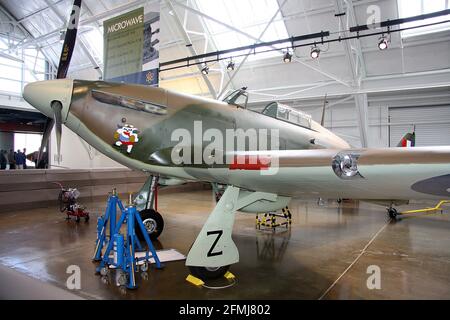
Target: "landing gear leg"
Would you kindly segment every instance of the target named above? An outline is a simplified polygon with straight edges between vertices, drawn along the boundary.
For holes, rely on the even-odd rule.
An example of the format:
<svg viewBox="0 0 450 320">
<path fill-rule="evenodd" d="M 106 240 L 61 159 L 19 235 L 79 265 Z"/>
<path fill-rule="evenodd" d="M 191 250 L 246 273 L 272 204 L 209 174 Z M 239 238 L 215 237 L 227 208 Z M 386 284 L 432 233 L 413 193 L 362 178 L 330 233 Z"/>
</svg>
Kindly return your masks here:
<svg viewBox="0 0 450 320">
<path fill-rule="evenodd" d="M 144 225 L 151 240 L 156 240 L 161 234 L 163 230 L 164 226 L 164 220 L 161 214 L 157 210 L 157 196 L 159 176 L 155 176 L 151 175 L 147 180 L 138 194 L 134 201 L 138 210 Z M 143 242 L 144 237 L 140 229 L 136 227 L 136 234 L 139 240 Z"/>
<path fill-rule="evenodd" d="M 390 207 L 387 209 L 387 213 L 390 219 L 395 220 L 397 219 L 398 213 L 396 209 L 392 207 Z"/>
<path fill-rule="evenodd" d="M 235 212 L 256 202 L 261 200 L 276 201 L 277 195 L 268 193 L 256 192 L 240 197 L 240 190 L 238 187 L 228 186 L 210 215 L 191 248 L 186 259 L 186 263 L 193 275 L 204 280 L 213 279 L 223 276 L 227 271 L 230 265 L 239 262 L 239 253 L 237 248 L 231 237 L 235 218 Z"/>
<path fill-rule="evenodd" d="M 224 275 L 230 265 L 239 262 L 239 253 L 237 248 L 231 237 L 233 227 L 235 218 L 235 211 L 238 210 L 237 205 L 240 189 L 229 185 L 210 215 L 190 250 L 187 257 L 186 264 L 194 275 L 201 278 L 203 280 L 217 278 Z"/>
</svg>

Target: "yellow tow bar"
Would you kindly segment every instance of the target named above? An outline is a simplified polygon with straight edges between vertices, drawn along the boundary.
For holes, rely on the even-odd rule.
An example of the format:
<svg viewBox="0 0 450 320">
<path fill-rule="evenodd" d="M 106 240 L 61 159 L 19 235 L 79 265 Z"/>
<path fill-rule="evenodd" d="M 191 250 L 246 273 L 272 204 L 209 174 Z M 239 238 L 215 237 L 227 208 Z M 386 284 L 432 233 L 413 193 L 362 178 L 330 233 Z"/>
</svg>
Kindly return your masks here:
<svg viewBox="0 0 450 320">
<path fill-rule="evenodd" d="M 445 204 L 450 203 L 450 200 L 441 200 L 435 207 L 425 208 L 423 209 L 411 210 L 400 212 L 400 215 L 412 214 L 417 213 L 427 213 L 441 210 L 442 213 L 442 206 Z"/>
</svg>

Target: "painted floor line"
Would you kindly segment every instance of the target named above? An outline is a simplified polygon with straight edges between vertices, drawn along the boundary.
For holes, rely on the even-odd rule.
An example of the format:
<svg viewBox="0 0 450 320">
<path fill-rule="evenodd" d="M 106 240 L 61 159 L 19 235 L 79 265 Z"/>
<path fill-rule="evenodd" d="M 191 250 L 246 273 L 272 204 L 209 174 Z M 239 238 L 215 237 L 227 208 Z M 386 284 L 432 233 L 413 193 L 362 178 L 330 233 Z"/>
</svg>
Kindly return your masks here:
<svg viewBox="0 0 450 320">
<path fill-rule="evenodd" d="M 355 259 L 344 271 L 331 285 L 318 299 L 318 300 L 322 300 L 335 286 L 344 275 L 354 266 L 366 251 L 371 244 L 386 227 L 390 222 L 391 221 L 389 221 L 384 224 L 370 240 L 363 249 L 360 253 Z"/>
</svg>

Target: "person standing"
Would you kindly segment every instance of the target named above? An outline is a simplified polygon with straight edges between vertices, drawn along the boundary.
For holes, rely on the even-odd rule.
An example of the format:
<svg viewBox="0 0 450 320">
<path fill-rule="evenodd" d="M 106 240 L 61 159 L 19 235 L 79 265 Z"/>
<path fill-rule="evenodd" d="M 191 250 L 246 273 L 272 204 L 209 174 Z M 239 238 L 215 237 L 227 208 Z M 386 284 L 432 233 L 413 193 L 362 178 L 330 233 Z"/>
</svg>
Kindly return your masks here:
<svg viewBox="0 0 450 320">
<path fill-rule="evenodd" d="M 35 169 L 38 169 L 38 163 L 39 151 L 35 151 L 34 153 L 33 151 L 32 157 L 32 161 L 33 161 L 35 165 Z"/>
<path fill-rule="evenodd" d="M 27 169 L 26 159 L 27 160 L 26 148 L 23 148 L 23 158 L 24 156 L 23 165 L 23 169 Z"/>
<path fill-rule="evenodd" d="M 6 155 L 5 150 L 1 149 L 3 150 L 0 150 L 0 170 L 5 170 L 7 165 L 7 159 Z"/>
<path fill-rule="evenodd" d="M 13 149 L 10 149 L 8 154 L 8 158 L 10 166 L 10 170 L 14 170 L 15 168 L 15 154 Z"/>
<path fill-rule="evenodd" d="M 15 160 L 17 168 L 17 169 L 22 170 L 24 169 L 23 163 L 25 158 L 24 154 L 18 149 L 15 155 Z"/>
<path fill-rule="evenodd" d="M 8 170 L 10 169 L 10 165 L 8 157 L 8 153 L 7 150 L 4 150 L 3 153 L 3 155 L 6 160 L 6 168 L 4 169 Z"/>
</svg>

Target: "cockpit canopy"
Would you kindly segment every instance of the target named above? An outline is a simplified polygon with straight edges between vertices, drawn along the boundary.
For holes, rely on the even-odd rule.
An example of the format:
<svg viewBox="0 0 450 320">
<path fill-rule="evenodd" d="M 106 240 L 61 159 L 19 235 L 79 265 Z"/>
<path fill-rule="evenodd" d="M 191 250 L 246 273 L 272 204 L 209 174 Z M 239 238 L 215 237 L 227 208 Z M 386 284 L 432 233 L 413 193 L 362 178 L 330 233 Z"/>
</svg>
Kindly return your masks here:
<svg viewBox="0 0 450 320">
<path fill-rule="evenodd" d="M 245 109 L 247 106 L 248 98 L 248 94 L 246 90 L 247 88 L 245 87 L 231 92 L 228 95 L 227 94 L 223 100 L 223 102 L 240 107 Z"/>
<path fill-rule="evenodd" d="M 263 109 L 262 114 L 284 121 L 310 129 L 311 129 L 311 116 L 299 110 L 295 109 L 283 104 L 276 102 L 272 102 Z M 245 87 L 240 89 L 233 91 L 226 95 L 223 101 L 231 105 L 237 106 L 245 109 L 247 107 L 248 99 L 248 94 Z"/>
<path fill-rule="evenodd" d="M 265 108 L 262 112 L 262 114 L 281 120 L 305 127 L 309 129 L 311 128 L 311 116 L 301 111 L 292 108 L 286 105 L 277 102 L 273 102 L 268 105 Z"/>
</svg>

